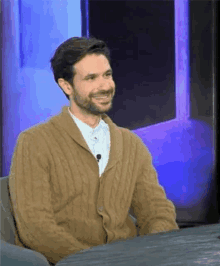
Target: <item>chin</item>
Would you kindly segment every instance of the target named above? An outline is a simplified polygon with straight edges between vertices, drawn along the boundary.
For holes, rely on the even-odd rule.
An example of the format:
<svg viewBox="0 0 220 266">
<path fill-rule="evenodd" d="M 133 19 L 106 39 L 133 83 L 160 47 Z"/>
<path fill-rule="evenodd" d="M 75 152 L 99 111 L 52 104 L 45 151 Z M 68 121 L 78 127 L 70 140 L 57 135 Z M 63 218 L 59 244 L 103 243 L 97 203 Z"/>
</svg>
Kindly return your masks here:
<svg viewBox="0 0 220 266">
<path fill-rule="evenodd" d="M 102 106 L 102 107 L 95 105 L 97 106 L 93 106 L 95 107 L 90 109 L 91 113 L 99 115 L 99 114 L 103 114 L 111 110 L 112 106 L 113 105 L 107 106 Z"/>
<path fill-rule="evenodd" d="M 103 108 L 101 111 L 100 109 L 100 113 L 105 113 L 109 112 L 112 108 L 112 106 L 111 106 L 107 108 Z"/>
<path fill-rule="evenodd" d="M 101 109 L 97 110 L 96 108 L 96 110 L 92 110 L 92 112 L 90 109 L 90 112 L 95 115 L 101 115 L 110 111 L 111 108 L 107 108 L 105 109 Z"/>
</svg>

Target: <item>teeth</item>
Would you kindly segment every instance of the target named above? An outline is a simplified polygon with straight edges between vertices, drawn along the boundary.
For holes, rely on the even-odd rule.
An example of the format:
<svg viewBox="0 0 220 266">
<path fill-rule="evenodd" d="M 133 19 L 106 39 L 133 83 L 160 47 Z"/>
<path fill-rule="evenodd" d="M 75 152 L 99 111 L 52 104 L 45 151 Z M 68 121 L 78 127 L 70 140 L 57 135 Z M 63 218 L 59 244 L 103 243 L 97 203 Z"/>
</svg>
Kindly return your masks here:
<svg viewBox="0 0 220 266">
<path fill-rule="evenodd" d="M 109 96 L 101 96 L 99 97 L 94 97 L 97 98 L 107 98 Z"/>
</svg>

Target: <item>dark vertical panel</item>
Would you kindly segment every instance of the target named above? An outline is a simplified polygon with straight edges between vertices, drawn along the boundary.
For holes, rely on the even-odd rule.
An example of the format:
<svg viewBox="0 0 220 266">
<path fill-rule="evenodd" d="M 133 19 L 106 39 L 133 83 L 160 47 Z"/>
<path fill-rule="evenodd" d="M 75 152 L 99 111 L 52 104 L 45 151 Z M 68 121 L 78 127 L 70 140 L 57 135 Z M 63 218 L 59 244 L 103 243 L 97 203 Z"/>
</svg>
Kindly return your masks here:
<svg viewBox="0 0 220 266">
<path fill-rule="evenodd" d="M 175 48 L 174 35 L 174 1 L 98 1 L 92 0 L 90 3 L 90 35 L 97 37 L 106 41 L 111 50 L 112 64 L 116 86 L 116 95 L 113 104 L 113 109 L 109 112 L 109 116 L 119 125 L 131 129 L 135 129 L 175 118 L 174 65 Z"/>
<path fill-rule="evenodd" d="M 217 200 L 219 215 L 220 213 L 220 179 L 218 173 L 218 167 L 219 151 L 218 146 L 219 140 L 218 136 L 219 128 L 219 124 L 217 123 L 219 120 L 219 106 L 218 102 L 219 96 L 218 98 L 219 93 L 218 88 L 219 88 L 218 84 L 219 56 L 219 44 L 218 40 L 219 36 L 219 23 L 218 19 L 219 9 L 219 1 L 215 0 L 212 0 L 212 63 L 213 85 L 213 102 L 214 106 L 213 110 L 214 114 L 213 113 L 214 121 L 214 128 L 215 150 L 215 166 L 214 175 L 216 179 L 217 196 Z M 220 223 L 220 218 L 219 221 Z"/>
<path fill-rule="evenodd" d="M 191 57 L 190 55 L 191 75 L 191 117 L 197 119 L 203 120 L 211 124 L 213 119 L 213 104 L 212 73 L 212 6 L 211 1 L 190 1 L 190 17 L 191 15 L 190 26 L 191 38 L 190 45 Z"/>
<path fill-rule="evenodd" d="M 214 120 L 215 142 L 215 174 L 218 192 L 217 197 L 219 215 L 220 213 L 220 178 L 218 172 L 219 150 L 218 148 L 219 144 L 219 139 L 218 135 L 219 129 L 219 109 L 220 111 L 219 104 L 219 77 L 218 73 L 219 69 L 219 15 L 219 1 L 215 0 L 213 0 L 212 3 L 212 11 L 213 17 L 212 21 L 213 27 L 213 38 L 212 36 L 213 44 L 213 71 L 214 77 L 215 79 L 213 83 L 214 95 L 214 106 L 213 110 L 214 114 Z M 220 224 L 220 220 L 219 218 L 219 222 Z"/>
<path fill-rule="evenodd" d="M 214 139 L 212 155 L 214 157 L 214 164 L 212 176 L 212 180 L 210 183 L 209 191 L 214 191 L 208 195 L 207 201 L 212 202 L 212 204 L 208 205 L 207 221 L 212 222 L 215 216 L 209 214 L 213 213 L 217 214 L 216 210 L 219 205 L 218 200 L 219 192 L 217 192 L 219 180 L 216 169 L 217 165 L 216 150 L 217 149 L 216 142 L 217 140 L 215 120 L 216 121 L 215 105 L 218 101 L 212 96 L 216 95 L 215 77 L 214 73 L 216 70 L 215 59 L 217 54 L 213 52 L 216 50 L 216 38 L 213 30 L 216 25 L 214 25 L 213 17 L 217 14 L 215 1 L 201 1 L 190 1 L 190 17 L 191 15 L 190 26 L 191 37 L 190 46 L 191 54 L 190 58 L 191 72 L 191 117 L 198 120 L 206 122 L 213 127 L 213 139 Z"/>
</svg>

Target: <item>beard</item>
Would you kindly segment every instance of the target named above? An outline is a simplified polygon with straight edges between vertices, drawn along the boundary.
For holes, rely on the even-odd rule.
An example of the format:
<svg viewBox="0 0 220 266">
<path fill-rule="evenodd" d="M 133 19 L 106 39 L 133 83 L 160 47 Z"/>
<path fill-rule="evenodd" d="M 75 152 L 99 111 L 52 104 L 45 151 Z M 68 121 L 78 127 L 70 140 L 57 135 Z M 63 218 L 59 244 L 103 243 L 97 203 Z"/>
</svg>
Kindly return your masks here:
<svg viewBox="0 0 220 266">
<path fill-rule="evenodd" d="M 73 88 L 74 92 L 74 94 L 73 99 L 76 105 L 81 108 L 84 112 L 95 115 L 100 115 L 105 113 L 111 110 L 112 108 L 112 102 L 114 95 L 114 88 L 111 88 L 107 91 L 100 91 L 99 95 L 102 96 L 107 95 L 111 95 L 112 97 L 112 98 L 109 103 L 96 104 L 93 100 L 94 95 L 88 95 L 88 97 L 84 97 L 79 94 L 76 90 L 77 89 Z"/>
</svg>

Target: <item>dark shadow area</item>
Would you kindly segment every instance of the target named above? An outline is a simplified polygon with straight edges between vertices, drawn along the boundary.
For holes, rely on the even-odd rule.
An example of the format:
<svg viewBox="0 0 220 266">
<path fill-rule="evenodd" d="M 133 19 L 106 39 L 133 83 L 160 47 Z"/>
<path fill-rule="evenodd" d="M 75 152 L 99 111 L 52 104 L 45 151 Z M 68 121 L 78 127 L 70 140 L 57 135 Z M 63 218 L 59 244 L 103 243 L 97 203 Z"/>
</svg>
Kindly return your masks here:
<svg viewBox="0 0 220 266">
<path fill-rule="evenodd" d="M 175 118 L 174 66 L 175 59 L 174 32 L 174 1 L 98 1 L 92 0 L 89 5 L 90 19 L 90 35 L 104 40 L 110 48 L 112 60 L 113 76 L 116 83 L 116 93 L 113 105 L 113 109 L 109 112 L 109 116 L 120 126 L 132 129 L 143 127 Z"/>
</svg>

